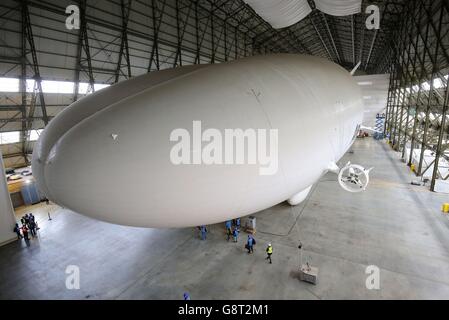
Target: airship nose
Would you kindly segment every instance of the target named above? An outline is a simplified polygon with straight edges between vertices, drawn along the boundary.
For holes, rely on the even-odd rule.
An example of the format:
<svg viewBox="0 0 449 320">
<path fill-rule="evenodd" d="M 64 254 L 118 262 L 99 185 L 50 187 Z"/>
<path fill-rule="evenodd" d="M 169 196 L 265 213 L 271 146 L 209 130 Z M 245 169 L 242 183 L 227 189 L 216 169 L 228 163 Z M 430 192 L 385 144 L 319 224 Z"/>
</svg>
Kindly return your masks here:
<svg viewBox="0 0 449 320">
<path fill-rule="evenodd" d="M 86 118 L 65 132 L 52 146 L 44 163 L 43 179 L 52 198 L 57 199 L 57 203 L 75 211 L 100 220 L 125 225 L 162 227 L 175 226 L 181 210 L 170 198 L 176 188 L 185 190 L 185 186 L 177 182 L 176 174 L 179 173 L 170 161 L 170 151 L 169 128 L 165 128 L 161 119 L 152 112 L 159 106 L 153 101 L 142 103 L 125 99 L 110 106 Z M 142 118 L 146 122 L 138 126 L 136 124 Z M 170 223 L 164 222 L 169 218 Z"/>
<path fill-rule="evenodd" d="M 127 165 L 133 162 L 131 158 L 137 154 L 123 148 L 130 136 L 119 129 L 115 130 L 104 124 L 93 116 L 72 128 L 61 137 L 52 147 L 45 162 L 44 177 L 48 192 L 51 197 L 57 199 L 58 203 L 76 211 L 98 219 L 118 223 L 126 224 L 124 216 L 132 214 L 128 212 L 126 202 L 131 201 L 132 197 L 124 198 L 118 201 L 111 198 L 112 194 L 117 194 L 117 189 L 137 178 L 135 173 L 127 171 Z M 115 200 L 115 207 L 113 213 L 106 205 Z M 115 212 L 122 212 L 124 215 L 116 215 Z M 133 168 L 138 171 L 143 168 Z"/>
<path fill-rule="evenodd" d="M 151 158 L 154 152 L 144 152 L 149 158 L 142 161 L 142 149 L 152 149 L 152 144 L 161 134 L 157 118 L 150 116 L 143 126 L 136 126 L 136 120 L 146 119 L 148 114 L 142 116 L 142 110 L 152 109 L 151 103 L 140 104 L 141 110 L 132 110 L 128 98 L 179 76 L 205 67 L 199 65 L 176 69 L 165 70 L 156 74 L 150 73 L 112 86 L 78 100 L 60 113 L 49 123 L 34 147 L 32 163 L 33 171 L 40 190 L 50 199 L 59 204 L 92 217 L 116 223 L 144 226 L 151 226 L 151 217 L 147 213 L 129 212 L 129 204 L 136 199 L 132 195 L 119 199 L 110 195 L 120 193 L 118 189 L 128 184 L 127 188 L 150 189 L 153 183 L 141 178 L 143 172 L 147 173 L 157 166 Z M 164 138 L 160 141 L 168 142 L 168 134 L 164 132 Z M 136 220 L 129 219 L 129 215 L 136 215 Z M 141 130 L 148 126 L 150 130 Z M 111 201 L 115 202 L 111 210 Z M 140 197 L 142 193 L 136 192 Z"/>
</svg>

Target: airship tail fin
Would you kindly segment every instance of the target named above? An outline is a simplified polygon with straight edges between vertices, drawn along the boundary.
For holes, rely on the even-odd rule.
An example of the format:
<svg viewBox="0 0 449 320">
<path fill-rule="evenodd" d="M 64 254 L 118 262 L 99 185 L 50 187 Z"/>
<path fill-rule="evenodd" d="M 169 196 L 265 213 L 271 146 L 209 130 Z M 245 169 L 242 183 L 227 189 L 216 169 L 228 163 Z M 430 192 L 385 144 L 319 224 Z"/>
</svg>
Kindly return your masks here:
<svg viewBox="0 0 449 320">
<path fill-rule="evenodd" d="M 361 64 L 361 62 L 360 60 L 352 70 L 352 71 L 349 73 L 353 76 Z"/>
</svg>

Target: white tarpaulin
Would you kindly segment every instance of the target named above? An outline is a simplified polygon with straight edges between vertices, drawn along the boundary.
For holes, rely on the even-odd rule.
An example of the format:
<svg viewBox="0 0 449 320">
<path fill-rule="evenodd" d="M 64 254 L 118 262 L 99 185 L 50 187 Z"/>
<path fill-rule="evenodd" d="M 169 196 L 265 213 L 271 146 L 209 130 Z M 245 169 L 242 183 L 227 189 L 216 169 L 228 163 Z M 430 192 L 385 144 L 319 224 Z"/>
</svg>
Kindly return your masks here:
<svg viewBox="0 0 449 320">
<path fill-rule="evenodd" d="M 308 0 L 243 0 L 253 8 L 256 13 L 266 21 L 274 28 L 282 28 L 287 27 L 296 23 L 303 19 L 312 11 L 307 1 Z M 327 14 L 337 16 L 342 16 L 356 14 L 361 12 L 361 8 L 362 0 L 315 0 L 316 8 Z"/>
<path fill-rule="evenodd" d="M 306 17 L 311 12 L 311 8 L 306 0 L 243 0 L 253 8 L 256 13 L 266 21 L 274 28 L 283 28 L 294 24 Z"/>
<path fill-rule="evenodd" d="M 321 11 L 327 14 L 335 16 L 344 16 L 349 15 L 356 14 L 361 12 L 361 8 L 362 0 L 315 0 L 316 8 Z"/>
</svg>

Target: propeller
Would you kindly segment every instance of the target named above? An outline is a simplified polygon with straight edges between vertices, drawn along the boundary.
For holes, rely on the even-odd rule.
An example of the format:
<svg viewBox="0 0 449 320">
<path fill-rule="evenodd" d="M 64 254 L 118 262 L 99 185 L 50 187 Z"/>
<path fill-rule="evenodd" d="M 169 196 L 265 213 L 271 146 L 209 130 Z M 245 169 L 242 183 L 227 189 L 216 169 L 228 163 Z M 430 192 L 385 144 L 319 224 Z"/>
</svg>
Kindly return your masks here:
<svg viewBox="0 0 449 320">
<path fill-rule="evenodd" d="M 366 169 L 359 165 L 348 162 L 345 167 L 340 170 L 338 174 L 338 181 L 341 187 L 345 190 L 349 192 L 360 192 L 365 190 L 369 182 L 369 172 L 374 168 Z"/>
</svg>

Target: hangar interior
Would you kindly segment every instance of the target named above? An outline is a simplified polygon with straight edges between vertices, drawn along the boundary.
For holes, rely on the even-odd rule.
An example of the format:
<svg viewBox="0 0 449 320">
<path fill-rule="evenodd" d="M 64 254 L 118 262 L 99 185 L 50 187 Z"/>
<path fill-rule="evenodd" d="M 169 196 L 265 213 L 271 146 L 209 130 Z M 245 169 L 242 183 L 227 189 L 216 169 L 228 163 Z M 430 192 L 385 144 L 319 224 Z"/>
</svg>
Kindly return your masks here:
<svg viewBox="0 0 449 320">
<path fill-rule="evenodd" d="M 18 221 L 24 213 L 34 212 L 41 229 L 29 246 L 18 240 L 0 247 L 0 299 L 90 299 L 182 299 L 183 292 L 189 292 L 193 299 L 372 299 L 449 298 L 449 220 L 440 207 L 448 202 L 449 184 L 448 76 L 449 72 L 449 3 L 445 1 L 417 0 L 361 1 L 361 13 L 340 12 L 343 1 L 303 1 L 310 9 L 298 23 L 275 29 L 257 9 L 252 0 L 143 0 L 63 1 L 5 0 L 0 3 L 0 148 L 8 182 L 0 188 L 3 196 L 11 197 Z M 209 226 L 208 241 L 199 241 L 196 229 L 149 229 L 118 226 L 90 219 L 55 204 L 40 203 L 41 195 L 32 195 L 34 183 L 30 165 L 33 148 L 43 129 L 56 115 L 73 102 L 111 85 L 145 73 L 188 65 L 222 63 L 250 56 L 277 53 L 306 54 L 328 59 L 350 71 L 358 64 L 356 75 L 366 107 L 364 124 L 380 129 L 368 137 L 360 137 L 340 162 L 357 162 L 373 168 L 368 191 L 356 195 L 345 192 L 330 174 L 323 176 L 302 204 L 293 208 L 283 203 L 252 215 L 257 218 L 256 238 L 261 245 L 253 256 L 246 256 L 242 243 L 227 243 L 221 224 Z M 297 280 L 298 258 L 320 268 L 319 281 L 315 286 Z M 80 290 L 69 290 L 64 286 L 67 265 L 78 265 L 82 271 Z M 381 271 L 381 289 L 371 290 L 366 287 L 366 266 L 376 265 Z M 75 3 L 79 9 L 79 28 L 68 29 L 66 8 Z M 380 28 L 369 29 L 366 22 L 371 13 L 364 10 L 373 4 L 380 9 Z M 273 265 L 266 264 L 263 245 L 270 241 L 275 249 Z M 11 238 L 10 219 L 2 208 L 2 232 Z M 132 157 L 138 157 L 142 150 L 136 149 Z M 3 197 L 2 206 L 9 200 Z"/>
</svg>

